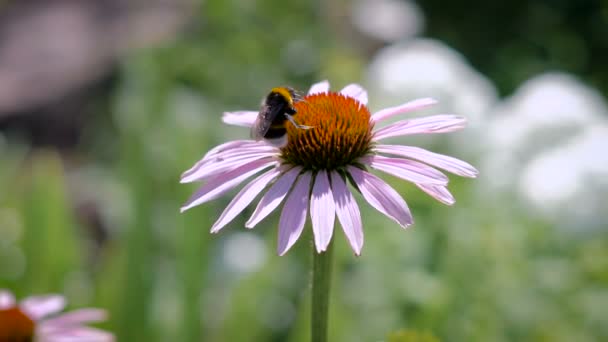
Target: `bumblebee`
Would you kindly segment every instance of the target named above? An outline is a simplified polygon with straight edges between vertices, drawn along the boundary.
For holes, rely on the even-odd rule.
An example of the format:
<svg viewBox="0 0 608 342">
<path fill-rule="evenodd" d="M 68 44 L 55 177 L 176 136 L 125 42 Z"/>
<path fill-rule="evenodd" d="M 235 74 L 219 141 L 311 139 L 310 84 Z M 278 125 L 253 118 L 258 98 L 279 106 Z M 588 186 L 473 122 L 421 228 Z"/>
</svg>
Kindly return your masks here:
<svg viewBox="0 0 608 342">
<path fill-rule="evenodd" d="M 312 126 L 300 125 L 294 120 L 293 116 L 297 113 L 294 104 L 302 100 L 301 96 L 293 89 L 289 87 L 277 87 L 272 89 L 268 95 L 263 99 L 260 110 L 251 131 L 251 136 L 256 140 L 264 140 L 279 148 L 284 147 L 287 143 L 287 131 L 285 126 L 287 121 L 291 122 L 296 128 L 303 129 L 308 129 Z"/>
</svg>

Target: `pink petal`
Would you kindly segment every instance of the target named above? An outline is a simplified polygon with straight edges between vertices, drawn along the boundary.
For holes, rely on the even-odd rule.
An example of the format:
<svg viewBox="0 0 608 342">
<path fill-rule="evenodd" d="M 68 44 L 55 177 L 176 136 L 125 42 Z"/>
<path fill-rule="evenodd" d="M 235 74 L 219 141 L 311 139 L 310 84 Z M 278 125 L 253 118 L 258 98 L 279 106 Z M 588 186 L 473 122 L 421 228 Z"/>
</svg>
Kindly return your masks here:
<svg viewBox="0 0 608 342">
<path fill-rule="evenodd" d="M 418 134 L 444 133 L 459 130 L 465 127 L 466 121 L 464 117 L 452 115 L 437 115 L 425 117 L 399 121 L 382 128 L 374 132 L 373 139 L 375 141 L 391 137 Z"/>
<path fill-rule="evenodd" d="M 395 107 L 386 108 L 379 111 L 373 114 L 371 118 L 371 123 L 376 123 L 392 117 L 397 115 L 409 112 L 427 107 L 433 105 L 437 103 L 437 101 L 431 98 L 420 98 Z"/>
<path fill-rule="evenodd" d="M 223 122 L 230 125 L 248 127 L 252 127 L 258 115 L 258 111 L 236 111 L 234 112 L 224 112 L 222 119 Z"/>
<path fill-rule="evenodd" d="M 361 193 L 370 205 L 405 228 L 413 223 L 413 219 L 406 203 L 403 199 L 393 188 L 377 177 L 356 167 L 350 166 L 346 167 Z"/>
<path fill-rule="evenodd" d="M 205 160 L 209 158 L 225 152 L 233 150 L 237 150 L 237 148 L 245 147 L 249 147 L 253 145 L 258 145 L 259 143 L 253 140 L 233 140 L 235 141 L 230 141 L 217 146 L 208 151 L 202 159 Z"/>
<path fill-rule="evenodd" d="M 46 316 L 52 314 L 56 313 L 60 311 L 65 307 L 66 303 L 64 296 L 54 295 L 48 295 L 46 296 L 35 296 L 27 298 L 20 303 L 21 309 L 31 318 L 35 321 L 37 321 Z"/>
<path fill-rule="evenodd" d="M 249 163 L 211 179 L 205 184 L 181 207 L 180 211 L 182 212 L 195 206 L 217 198 L 238 185 L 246 179 L 266 168 L 277 163 L 273 158 L 266 158 Z"/>
<path fill-rule="evenodd" d="M 356 255 L 360 255 L 364 240 L 361 217 L 359 209 L 355 200 L 352 194 L 346 185 L 340 174 L 334 171 L 335 172 L 331 172 L 331 180 L 337 216 L 348 241 Z"/>
<path fill-rule="evenodd" d="M 276 181 L 264 195 L 258 204 L 254 212 L 250 218 L 246 223 L 246 228 L 252 228 L 274 210 L 283 201 L 297 177 L 302 169 L 302 168 L 298 166 L 289 170 Z"/>
<path fill-rule="evenodd" d="M 204 164 L 213 159 L 213 157 L 236 150 L 240 150 L 242 147 L 246 147 L 258 142 L 251 140 L 237 140 L 225 143 L 215 147 L 206 153 L 201 160 L 200 160 L 189 169 L 183 173 L 181 177 L 183 178 L 191 174 L 200 168 L 200 166 Z"/>
<path fill-rule="evenodd" d="M 416 184 L 419 188 L 434 198 L 443 203 L 448 205 L 452 205 L 456 202 L 453 196 L 448 190 L 447 187 L 429 184 Z"/>
<path fill-rule="evenodd" d="M 10 292 L 6 290 L 0 290 L 0 310 L 8 309 L 9 308 L 13 307 L 17 304 L 16 303 L 14 295 Z"/>
<path fill-rule="evenodd" d="M 444 185 L 448 183 L 448 178 L 441 172 L 425 164 L 411 160 L 396 158 L 392 158 L 375 155 L 360 158 L 360 160 L 363 164 L 371 166 L 373 168 L 414 183 L 433 184 Z"/>
<path fill-rule="evenodd" d="M 197 163 L 194 167 L 182 174 L 181 181 L 182 182 L 197 180 L 202 180 L 209 177 L 210 174 L 226 171 L 221 167 L 232 168 L 228 164 L 237 161 L 241 161 L 261 156 L 266 156 L 276 154 L 280 154 L 278 150 L 264 144 L 248 145 L 237 148 L 217 153 L 211 156 L 207 156 L 202 160 Z M 210 168 L 214 169 L 216 171 L 204 171 Z M 221 171 L 217 171 L 218 167 Z M 199 175 L 202 179 L 198 179 Z"/>
<path fill-rule="evenodd" d="M 233 148 L 225 149 L 216 151 L 212 150 L 204 156 L 204 158 L 199 162 L 207 163 L 220 161 L 245 155 L 252 153 L 259 153 L 272 151 L 279 152 L 278 150 L 271 147 L 266 144 L 256 141 L 250 140 L 242 144 L 240 144 Z"/>
<path fill-rule="evenodd" d="M 281 172 L 281 168 L 274 168 L 258 177 L 243 188 L 232 200 L 212 227 L 210 232 L 216 233 L 227 224 L 230 222 L 250 204 L 260 192 L 262 192 L 268 184 L 276 178 Z"/>
<path fill-rule="evenodd" d="M 284 255 L 293 245 L 297 240 L 301 234 L 305 225 L 311 178 L 311 172 L 304 172 L 300 177 L 288 197 L 285 204 L 280 217 L 279 224 L 278 244 L 277 251 L 280 256 Z"/>
<path fill-rule="evenodd" d="M 329 91 L 329 82 L 326 80 L 319 82 L 312 85 L 308 93 L 308 95 L 311 95 L 319 93 L 325 93 Z"/>
<path fill-rule="evenodd" d="M 332 237 L 335 219 L 335 205 L 333 196 L 329 181 L 327 172 L 322 170 L 317 173 L 315 178 L 310 201 L 310 210 L 312 226 L 316 249 L 318 253 L 325 251 Z"/>
<path fill-rule="evenodd" d="M 394 145 L 377 145 L 374 150 L 377 152 L 396 155 L 416 159 L 423 162 L 445 170 L 452 173 L 465 177 L 469 177 L 474 178 L 478 175 L 478 171 L 471 165 L 461 160 L 448 156 L 432 152 L 418 147 Z"/>
<path fill-rule="evenodd" d="M 206 156 L 203 160 L 203 164 L 215 163 L 232 159 L 240 158 L 248 156 L 252 154 L 258 154 L 270 152 L 277 154 L 281 151 L 273 147 L 261 142 L 255 142 L 249 145 L 243 145 L 237 148 L 232 149 L 216 153 L 210 156 Z"/>
<path fill-rule="evenodd" d="M 368 101 L 368 96 L 367 92 L 364 88 L 357 84 L 349 84 L 340 91 L 340 93 L 348 97 L 351 97 L 359 101 L 362 105 L 367 105 Z"/>
<path fill-rule="evenodd" d="M 58 316 L 48 319 L 44 321 L 46 325 L 56 327 L 62 327 L 78 325 L 85 323 L 92 322 L 99 322 L 103 321 L 107 319 L 107 313 L 105 310 L 89 308 L 81 309 L 62 314 Z"/>
<path fill-rule="evenodd" d="M 263 159 L 267 159 L 278 154 L 275 149 L 266 149 L 262 146 L 257 146 L 256 149 L 252 150 L 247 149 L 241 152 L 237 152 L 225 159 L 217 159 L 210 161 L 201 163 L 196 170 L 188 174 L 181 178 L 180 183 L 188 183 L 196 181 L 203 181 L 215 176 L 231 171 L 243 165 Z"/>
<path fill-rule="evenodd" d="M 91 342 L 111 342 L 115 341 L 114 337 L 112 334 L 102 330 L 94 328 L 77 326 L 63 329 L 46 328 L 49 326 L 45 325 L 37 328 L 36 331 L 36 340 L 43 342 L 84 342 L 82 341 Z"/>
</svg>

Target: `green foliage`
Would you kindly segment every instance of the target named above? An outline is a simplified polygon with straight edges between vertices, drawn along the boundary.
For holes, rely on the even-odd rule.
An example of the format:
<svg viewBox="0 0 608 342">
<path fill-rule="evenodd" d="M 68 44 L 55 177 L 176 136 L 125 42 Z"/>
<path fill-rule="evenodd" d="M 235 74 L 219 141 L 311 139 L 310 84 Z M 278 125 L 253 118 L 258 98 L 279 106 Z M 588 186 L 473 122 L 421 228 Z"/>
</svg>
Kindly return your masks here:
<svg viewBox="0 0 608 342">
<path fill-rule="evenodd" d="M 399 330 L 389 334 L 387 342 L 440 342 L 440 340 L 429 332 L 421 332 L 413 330 Z"/>
<path fill-rule="evenodd" d="M 223 126 L 221 120 L 222 110 L 255 109 L 264 93 L 272 86 L 288 83 L 305 90 L 313 81 L 330 77 L 335 88 L 360 78 L 368 61 L 363 54 L 339 38 L 338 18 L 329 17 L 324 2 L 263 0 L 253 1 L 207 1 L 196 8 L 194 24 L 176 41 L 152 50 L 139 51 L 121 61 L 110 95 L 100 95 L 99 115 L 110 118 L 112 124 L 99 130 L 92 122 L 78 159 L 63 158 L 58 152 L 33 150 L 15 141 L 0 142 L 0 286 L 14 290 L 19 296 L 52 292 L 65 293 L 73 307 L 98 306 L 110 310 L 111 320 L 101 326 L 116 333 L 119 341 L 304 341 L 310 340 L 309 231 L 284 258 L 275 255 L 277 215 L 270 216 L 253 230 L 243 228 L 252 207 L 217 235 L 208 231 L 230 199 L 228 195 L 180 215 L 179 207 L 197 187 L 179 184 L 179 176 L 213 146 L 233 138 L 248 137 L 248 129 Z M 520 207 L 507 194 L 479 195 L 476 182 L 455 180 L 450 185 L 459 203 L 448 209 L 412 187 L 387 177 L 411 206 L 417 224 L 405 231 L 357 198 L 363 217 L 366 244 L 360 257 L 353 256 L 338 225 L 335 231 L 335 263 L 330 312 L 330 341 L 378 341 L 392 331 L 386 341 L 608 341 L 608 238 L 605 230 L 590 235 L 572 233 L 588 223 L 558 228 Z M 507 91 L 524 78 L 519 73 L 546 68 L 542 61 L 526 59 L 530 42 L 521 38 L 505 48 L 505 54 L 483 62 L 488 40 L 467 34 L 479 30 L 475 18 L 435 8 L 430 33 L 457 44 Z M 80 217 L 77 203 L 84 191 L 100 209 L 106 237 L 97 239 L 90 223 Z M 239 260 L 253 263 L 239 266 L 226 255 L 240 234 L 251 236 L 261 249 L 242 248 Z M 568 33 L 554 38 L 555 54 L 570 54 L 560 42 L 579 38 Z M 444 16 L 468 18 L 459 32 Z M 85 182 L 72 182 L 75 174 L 84 175 Z M 572 61 L 572 70 L 585 69 Z"/>
</svg>

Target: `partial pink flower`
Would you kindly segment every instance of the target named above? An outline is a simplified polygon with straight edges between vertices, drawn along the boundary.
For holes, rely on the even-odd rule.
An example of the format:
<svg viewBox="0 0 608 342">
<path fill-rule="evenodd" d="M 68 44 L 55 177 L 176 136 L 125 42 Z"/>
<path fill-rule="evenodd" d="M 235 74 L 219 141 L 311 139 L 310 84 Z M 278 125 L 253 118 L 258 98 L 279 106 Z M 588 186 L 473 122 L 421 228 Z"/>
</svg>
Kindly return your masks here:
<svg viewBox="0 0 608 342">
<path fill-rule="evenodd" d="M 89 308 L 82 309 L 60 314 L 66 304 L 65 300 L 62 296 L 56 295 L 35 296 L 29 297 L 17 303 L 12 293 L 6 290 L 0 289 L 0 341 L 28 341 L 51 342 L 67 341 L 78 342 L 109 342 L 114 341 L 113 335 L 105 331 L 89 327 L 84 324 L 106 320 L 106 314 L 104 310 Z"/>
<path fill-rule="evenodd" d="M 259 176 L 246 184 L 230 203 L 210 230 L 215 234 L 236 217 L 260 195 L 260 199 L 252 215 L 244 225 L 251 229 L 283 203 L 279 221 L 278 254 L 284 255 L 300 237 L 308 216 L 310 216 L 316 249 L 319 253 L 326 250 L 333 236 L 336 217 L 349 243 L 356 255 L 361 254 L 364 238 L 360 211 L 352 193 L 351 187 L 360 193 L 371 206 L 405 228 L 413 224 L 412 215 L 404 199 L 389 185 L 369 170 L 377 170 L 413 183 L 424 192 L 441 202 L 450 205 L 456 201 L 447 188 L 449 178 L 439 169 L 464 177 L 475 178 L 479 172 L 472 166 L 461 160 L 413 146 L 386 144 L 384 139 L 417 134 L 447 133 L 465 128 L 466 121 L 463 117 L 454 115 L 439 115 L 417 118 L 402 119 L 377 129 L 374 127 L 389 119 L 436 104 L 435 100 L 428 98 L 418 99 L 393 107 L 384 109 L 372 114 L 367 106 L 368 98 L 366 90 L 357 84 L 350 84 L 338 92 L 329 91 L 329 82 L 323 81 L 312 86 L 307 96 L 295 105 L 297 112 L 295 119 L 300 124 L 314 127 L 303 131 L 287 124 L 288 144 L 280 149 L 262 141 L 244 140 L 231 141 L 214 148 L 182 175 L 181 183 L 202 182 L 202 186 L 181 208 L 182 212 L 195 206 L 217 198 L 254 176 Z M 225 112 L 223 119 L 226 124 L 251 127 L 258 116 L 255 111 Z"/>
</svg>

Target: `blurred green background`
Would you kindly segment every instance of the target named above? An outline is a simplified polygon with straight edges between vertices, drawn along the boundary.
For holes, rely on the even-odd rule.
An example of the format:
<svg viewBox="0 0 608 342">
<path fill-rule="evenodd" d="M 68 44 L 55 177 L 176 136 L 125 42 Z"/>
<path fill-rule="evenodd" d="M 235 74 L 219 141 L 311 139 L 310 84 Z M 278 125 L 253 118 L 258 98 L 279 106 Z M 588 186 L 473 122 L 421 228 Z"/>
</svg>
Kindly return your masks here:
<svg viewBox="0 0 608 342">
<path fill-rule="evenodd" d="M 243 226 L 253 207 L 215 236 L 208 231 L 230 199 L 230 195 L 180 214 L 179 208 L 196 186 L 179 184 L 179 176 L 213 146 L 231 139 L 248 137 L 248 129 L 226 126 L 220 121 L 223 110 L 255 109 L 272 86 L 288 84 L 304 91 L 317 80 L 329 79 L 335 91 L 353 81 L 368 88 L 372 111 L 423 96 L 438 98 L 442 104 L 424 113 L 453 113 L 469 117 L 470 129 L 450 135 L 397 140 L 463 158 L 477 166 L 482 174 L 476 181 L 451 177 L 450 187 L 458 202 L 447 208 L 406 183 L 385 176 L 407 200 L 417 223 L 406 232 L 359 200 L 366 234 L 362 257 L 354 257 L 338 227 L 335 233 L 337 251 L 330 313 L 331 341 L 433 340 L 456 341 L 608 341 L 608 112 L 604 95 L 608 90 L 608 3 L 604 1 L 531 1 L 447 3 L 443 1 L 360 0 L 350 1 L 209 0 L 7 1 L 0 2 L 0 284 L 22 296 L 44 293 L 63 293 L 73 307 L 95 306 L 108 309 L 112 319 L 99 326 L 114 332 L 120 341 L 308 341 L 310 236 L 309 230 L 285 257 L 275 255 L 277 214 L 250 231 Z"/>
</svg>

